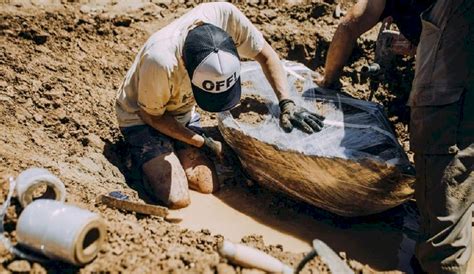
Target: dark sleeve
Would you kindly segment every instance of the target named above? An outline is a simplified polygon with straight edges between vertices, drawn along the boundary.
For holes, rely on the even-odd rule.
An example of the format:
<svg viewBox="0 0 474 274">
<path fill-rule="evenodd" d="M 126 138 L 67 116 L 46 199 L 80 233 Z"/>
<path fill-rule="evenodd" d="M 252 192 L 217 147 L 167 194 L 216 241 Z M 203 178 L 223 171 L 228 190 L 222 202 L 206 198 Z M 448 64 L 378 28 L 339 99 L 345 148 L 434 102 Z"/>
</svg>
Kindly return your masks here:
<svg viewBox="0 0 474 274">
<path fill-rule="evenodd" d="M 386 18 L 393 15 L 394 7 L 397 0 L 386 0 L 386 3 L 383 11 L 379 19 L 379 22 L 384 20 Z"/>
</svg>

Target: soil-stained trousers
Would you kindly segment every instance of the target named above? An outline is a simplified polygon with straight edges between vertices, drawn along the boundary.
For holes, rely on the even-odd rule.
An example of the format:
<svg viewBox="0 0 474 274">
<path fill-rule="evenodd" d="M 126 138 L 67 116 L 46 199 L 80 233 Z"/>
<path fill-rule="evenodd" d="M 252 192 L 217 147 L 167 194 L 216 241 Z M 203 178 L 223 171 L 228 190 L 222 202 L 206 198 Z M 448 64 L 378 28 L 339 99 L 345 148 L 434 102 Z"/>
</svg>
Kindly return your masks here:
<svg viewBox="0 0 474 274">
<path fill-rule="evenodd" d="M 465 273 L 472 250 L 472 241 L 471 237 L 474 194 L 474 78 L 474 0 L 439 0 L 421 15 L 423 27 L 417 51 L 415 77 L 409 101 L 411 109 L 410 136 L 412 149 L 415 153 L 415 164 L 417 172 L 415 194 L 421 217 L 420 230 L 420 237 L 416 250 L 416 255 L 424 271 L 431 273 Z"/>
</svg>

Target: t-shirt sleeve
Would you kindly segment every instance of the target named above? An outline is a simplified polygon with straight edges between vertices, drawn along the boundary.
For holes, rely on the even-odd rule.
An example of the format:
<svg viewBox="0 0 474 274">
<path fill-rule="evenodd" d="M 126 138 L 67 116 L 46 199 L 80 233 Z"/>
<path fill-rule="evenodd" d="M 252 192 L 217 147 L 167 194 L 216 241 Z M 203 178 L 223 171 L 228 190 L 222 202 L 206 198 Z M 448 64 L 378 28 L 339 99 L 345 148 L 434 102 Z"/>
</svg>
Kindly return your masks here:
<svg viewBox="0 0 474 274">
<path fill-rule="evenodd" d="M 137 97 L 138 104 L 144 111 L 151 115 L 158 116 L 163 115 L 166 109 L 166 106 L 170 99 L 171 95 L 169 84 L 168 75 L 166 68 L 162 66 L 153 58 L 149 58 L 145 57 L 141 64 L 138 82 L 138 99 Z"/>
<path fill-rule="evenodd" d="M 227 31 L 232 37 L 236 45 L 240 57 L 250 58 L 254 58 L 263 48 L 265 40 L 262 34 L 250 21 L 238 8 L 233 5 L 229 3 L 219 3 L 224 12 L 228 13 Z"/>
</svg>

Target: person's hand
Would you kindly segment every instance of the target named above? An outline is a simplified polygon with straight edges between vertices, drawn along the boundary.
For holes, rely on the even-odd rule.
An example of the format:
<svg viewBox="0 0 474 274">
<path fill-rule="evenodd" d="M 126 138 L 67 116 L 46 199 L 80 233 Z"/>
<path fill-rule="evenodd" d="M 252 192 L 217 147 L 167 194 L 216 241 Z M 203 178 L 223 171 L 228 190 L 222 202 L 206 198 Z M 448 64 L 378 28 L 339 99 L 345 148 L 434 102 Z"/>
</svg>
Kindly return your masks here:
<svg viewBox="0 0 474 274">
<path fill-rule="evenodd" d="M 416 46 L 414 45 L 406 38 L 401 34 L 397 34 L 399 35 L 393 35 L 391 42 L 390 49 L 393 53 L 397 55 L 408 56 L 414 56 L 416 52 Z"/>
<path fill-rule="evenodd" d="M 414 56 L 416 52 L 416 46 L 411 43 L 405 36 L 398 31 L 394 31 L 391 27 L 393 23 L 393 18 L 390 16 L 383 20 L 379 35 L 377 39 L 377 47 L 383 47 L 375 51 L 381 51 L 382 54 L 375 54 L 383 57 L 383 52 L 387 52 L 392 54 L 406 56 Z"/>
<path fill-rule="evenodd" d="M 328 82 L 328 80 L 323 76 L 318 74 L 318 76 L 313 78 L 313 81 L 317 84 L 318 88 L 325 90 L 336 90 L 334 91 L 340 90 L 342 86 L 339 80 L 337 80 L 334 82 Z M 326 93 L 328 92 L 323 92 Z"/>
<path fill-rule="evenodd" d="M 330 85 L 326 82 L 325 77 L 319 74 L 318 73 L 317 77 L 315 77 L 313 78 L 314 82 L 319 86 L 317 87 L 325 88 L 329 88 Z"/>
<path fill-rule="evenodd" d="M 223 159 L 223 152 L 222 143 L 211 138 L 212 137 L 207 137 L 206 135 L 202 135 L 202 136 L 204 140 L 204 144 L 202 148 L 217 156 L 218 159 Z"/>
<path fill-rule="evenodd" d="M 323 127 L 323 123 L 324 117 L 315 113 L 311 112 L 306 109 L 301 107 L 297 107 L 293 100 L 285 99 L 280 101 L 279 105 L 280 107 L 280 125 L 285 132 L 291 132 L 294 127 L 295 127 L 309 134 L 320 131 Z"/>
</svg>

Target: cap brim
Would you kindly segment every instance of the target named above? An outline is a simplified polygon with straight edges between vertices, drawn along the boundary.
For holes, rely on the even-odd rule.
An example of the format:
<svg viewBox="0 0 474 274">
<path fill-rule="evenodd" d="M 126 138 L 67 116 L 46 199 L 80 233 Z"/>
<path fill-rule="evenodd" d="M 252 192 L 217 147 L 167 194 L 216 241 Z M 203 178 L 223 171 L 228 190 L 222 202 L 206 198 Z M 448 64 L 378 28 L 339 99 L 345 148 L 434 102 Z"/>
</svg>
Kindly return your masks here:
<svg viewBox="0 0 474 274">
<path fill-rule="evenodd" d="M 240 102 L 241 94 L 241 82 L 239 78 L 233 86 L 228 90 L 224 92 L 218 93 L 211 93 L 203 90 L 199 88 L 192 84 L 192 88 L 195 100 L 199 107 L 206 111 L 213 112 L 220 112 L 228 110 L 232 108 Z"/>
</svg>

